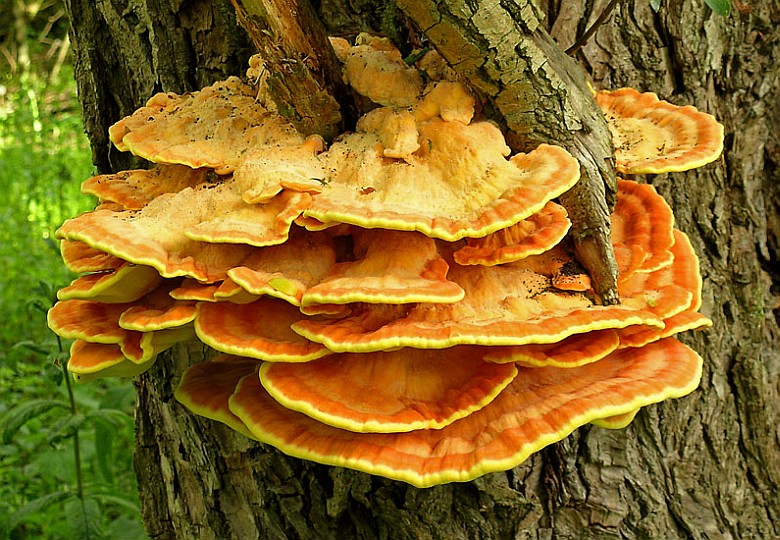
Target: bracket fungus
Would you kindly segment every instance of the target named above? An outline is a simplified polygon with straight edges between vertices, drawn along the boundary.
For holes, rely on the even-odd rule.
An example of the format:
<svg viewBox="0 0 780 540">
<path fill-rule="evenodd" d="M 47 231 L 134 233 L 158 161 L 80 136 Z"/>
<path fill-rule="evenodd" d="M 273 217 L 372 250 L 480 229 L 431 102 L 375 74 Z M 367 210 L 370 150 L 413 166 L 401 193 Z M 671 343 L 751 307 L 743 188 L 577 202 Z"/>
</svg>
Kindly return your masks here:
<svg viewBox="0 0 780 540">
<path fill-rule="evenodd" d="M 705 165 L 717 159 L 723 151 L 724 128 L 713 116 L 699 111 L 693 106 L 677 106 L 659 99 L 656 94 L 650 92 L 642 93 L 630 88 L 597 92 L 595 98 L 605 117 L 613 137 L 615 147 L 616 169 L 623 174 L 641 174 L 685 171 Z"/>
<path fill-rule="evenodd" d="M 54 332 L 75 340 L 69 369 L 79 379 L 135 375 L 149 369 L 162 349 L 194 337 L 222 354 L 187 369 L 174 396 L 188 409 L 296 457 L 371 473 L 425 487 L 508 469 L 587 422 L 615 429 L 627 425 L 641 407 L 693 392 L 701 375 L 701 358 L 673 336 L 712 324 L 701 312 L 701 279 L 694 250 L 684 233 L 675 230 L 671 209 L 652 187 L 621 179 L 611 226 L 619 268 L 620 305 L 601 305 L 567 244 L 567 212 L 552 201 L 579 180 L 578 162 L 563 149 L 549 144 L 512 157 L 501 130 L 481 115 L 475 98 L 434 53 L 410 67 L 387 40 L 362 35 L 356 47 L 335 39 L 347 82 L 372 105 L 355 127 L 326 146 L 319 136 L 302 133 L 255 97 L 264 93 L 262 76 L 252 86 L 233 78 L 186 95 L 160 94 L 109 130 L 115 146 L 156 163 L 155 168 L 94 177 L 82 188 L 102 202 L 95 210 L 65 222 L 58 232 L 66 265 L 82 276 L 61 291 L 48 319 Z M 595 95 L 614 131 L 618 168 L 625 173 L 671 171 L 705 164 L 721 153 L 722 126 L 692 108 L 671 106 L 653 96 L 624 89 Z M 642 130 L 642 144 L 634 144 L 632 130 Z M 261 59 L 253 58 L 252 69 L 260 73 Z"/>
</svg>

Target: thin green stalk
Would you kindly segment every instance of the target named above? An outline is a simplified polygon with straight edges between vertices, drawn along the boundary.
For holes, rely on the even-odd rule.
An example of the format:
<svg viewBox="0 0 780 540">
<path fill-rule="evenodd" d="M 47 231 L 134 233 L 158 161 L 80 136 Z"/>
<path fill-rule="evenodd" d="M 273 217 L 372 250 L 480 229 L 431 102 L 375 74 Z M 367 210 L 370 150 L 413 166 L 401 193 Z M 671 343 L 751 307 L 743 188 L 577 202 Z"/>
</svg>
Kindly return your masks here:
<svg viewBox="0 0 780 540">
<path fill-rule="evenodd" d="M 84 493 L 79 433 L 78 427 L 74 432 L 73 439 L 74 459 L 76 472 L 77 486 L 77 494 L 82 510 L 82 517 L 85 522 L 84 530 L 89 534 L 89 528 L 86 522 L 87 518 L 87 514 Z M 73 390 L 71 379 L 67 369 L 67 360 L 59 362 L 62 369 L 69 398 L 71 413 L 74 417 L 77 413 L 77 407 Z M 57 340 L 59 352 L 59 358 L 64 358 L 64 351 L 60 337 L 57 335 Z"/>
</svg>

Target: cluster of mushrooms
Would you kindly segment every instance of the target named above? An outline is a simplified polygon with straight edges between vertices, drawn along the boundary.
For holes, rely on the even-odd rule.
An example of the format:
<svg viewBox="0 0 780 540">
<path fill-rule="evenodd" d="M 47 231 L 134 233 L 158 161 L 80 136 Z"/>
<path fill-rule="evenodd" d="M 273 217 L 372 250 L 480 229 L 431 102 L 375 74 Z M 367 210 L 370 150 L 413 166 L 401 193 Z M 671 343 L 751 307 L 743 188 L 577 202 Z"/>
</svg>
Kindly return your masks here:
<svg viewBox="0 0 780 540">
<path fill-rule="evenodd" d="M 620 305 L 600 305 L 565 236 L 570 225 L 565 209 L 552 201 L 579 181 L 579 163 L 562 148 L 548 144 L 513 156 L 498 126 L 477 117 L 475 98 L 433 51 L 410 66 L 386 39 L 361 35 L 354 46 L 334 38 L 346 81 L 371 105 L 352 132 L 344 133 L 328 147 L 318 135 L 305 137 L 279 115 L 264 93 L 262 63 L 253 61 L 247 84 L 235 77 L 187 95 L 157 94 L 142 108 L 109 129 L 114 145 L 154 163 L 153 168 L 97 176 L 83 183 L 83 191 L 100 199 L 97 208 L 64 223 L 57 233 L 66 265 L 81 276 L 58 293 L 59 302 L 49 311 L 49 326 L 62 337 L 74 339 L 68 367 L 77 380 L 136 375 L 148 370 L 162 350 L 195 337 L 220 354 L 186 370 L 174 395 L 192 412 L 221 421 L 241 433 L 299 458 L 359 470 L 425 487 L 508 469 L 587 422 L 616 429 L 627 425 L 641 407 L 692 392 L 701 375 L 701 357 L 673 337 L 678 332 L 709 326 L 712 322 L 700 313 L 701 285 L 697 258 L 686 235 L 674 229 L 671 209 L 651 186 L 620 179 L 612 239 L 619 266 Z M 711 116 L 628 89 L 595 94 L 614 136 L 618 171 L 627 174 L 686 170 L 715 160 L 722 150 L 723 128 Z"/>
</svg>

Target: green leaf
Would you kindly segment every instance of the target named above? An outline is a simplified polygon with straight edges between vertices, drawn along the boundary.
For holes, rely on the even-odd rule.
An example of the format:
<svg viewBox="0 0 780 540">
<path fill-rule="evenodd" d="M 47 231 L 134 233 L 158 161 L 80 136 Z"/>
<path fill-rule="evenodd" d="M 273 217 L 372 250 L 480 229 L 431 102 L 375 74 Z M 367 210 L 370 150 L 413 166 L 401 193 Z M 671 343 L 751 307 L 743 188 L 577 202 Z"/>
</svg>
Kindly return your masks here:
<svg viewBox="0 0 780 540">
<path fill-rule="evenodd" d="M 95 452 L 101 474 L 106 482 L 110 484 L 114 483 L 113 467 L 114 461 L 114 447 L 113 443 L 118 429 L 110 422 L 104 419 L 95 419 Z"/>
<path fill-rule="evenodd" d="M 97 421 L 98 420 L 106 421 L 119 428 L 123 426 L 131 426 L 133 423 L 133 418 L 124 412 L 114 409 L 98 409 L 89 412 L 87 415 L 88 419 Z"/>
<path fill-rule="evenodd" d="M 656 12 L 660 9 L 661 0 L 650 0 L 650 5 L 652 9 Z"/>
<path fill-rule="evenodd" d="M 116 384 L 107 389 L 100 402 L 100 409 L 113 409 L 123 411 L 132 411 L 135 398 L 135 388 L 130 384 Z M 132 418 L 132 414 L 128 414 L 128 417 Z"/>
<path fill-rule="evenodd" d="M 75 499 L 67 502 L 65 506 L 65 510 L 66 520 L 70 533 L 68 537 L 74 540 L 98 540 L 104 538 L 104 536 L 101 526 L 102 513 L 96 500 L 90 499 L 81 500 Z"/>
<path fill-rule="evenodd" d="M 113 540 L 148 540 L 148 537 L 143 528 L 139 520 L 124 516 L 120 516 L 114 520 L 108 525 L 107 532 L 107 537 Z"/>
<path fill-rule="evenodd" d="M 48 432 L 46 440 L 48 444 L 53 445 L 64 439 L 72 437 L 83 425 L 87 418 L 84 414 L 78 413 L 63 417 L 57 420 Z"/>
<path fill-rule="evenodd" d="M 18 349 L 25 349 L 41 356 L 45 356 L 49 354 L 49 349 L 41 346 L 38 342 L 27 340 L 16 342 L 12 347 L 11 350 L 14 351 Z"/>
<path fill-rule="evenodd" d="M 10 517 L 7 530 L 11 531 L 30 516 L 37 513 L 48 509 L 49 507 L 71 499 L 75 499 L 75 495 L 68 492 L 55 492 L 40 497 L 29 502 L 15 511 Z"/>
<path fill-rule="evenodd" d="M 718 14 L 725 17 L 729 15 L 731 6 L 730 0 L 705 0 L 706 4 L 714 11 Z"/>
<path fill-rule="evenodd" d="M 137 504 L 133 501 L 117 495 L 103 494 L 93 494 L 89 496 L 104 504 L 114 505 L 120 507 L 128 509 L 132 514 L 137 515 L 141 512 Z"/>
<path fill-rule="evenodd" d="M 21 427 L 30 420 L 47 412 L 57 408 L 68 408 L 69 404 L 63 400 L 37 399 L 25 402 L 5 412 L 4 416 L 0 422 L 0 432 L 2 432 L 2 443 L 8 444 Z"/>
</svg>

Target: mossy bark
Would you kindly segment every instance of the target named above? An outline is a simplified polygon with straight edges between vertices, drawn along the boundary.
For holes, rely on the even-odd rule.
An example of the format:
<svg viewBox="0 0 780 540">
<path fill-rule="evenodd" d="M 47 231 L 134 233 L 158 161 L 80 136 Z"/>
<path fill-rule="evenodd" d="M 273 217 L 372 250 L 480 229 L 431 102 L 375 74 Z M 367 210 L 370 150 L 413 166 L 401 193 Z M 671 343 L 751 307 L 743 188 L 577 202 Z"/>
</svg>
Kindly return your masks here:
<svg viewBox="0 0 780 540">
<path fill-rule="evenodd" d="M 725 158 L 698 171 L 646 177 L 672 204 L 679 228 L 688 233 L 700 257 L 704 283 L 704 312 L 714 320 L 714 329 L 682 337 L 704 356 L 705 370 L 701 388 L 688 397 L 644 409 L 626 430 L 613 431 L 586 426 L 510 471 L 488 475 L 473 482 L 422 489 L 360 473 L 303 462 L 247 440 L 219 424 L 192 416 L 172 398 L 173 390 L 185 366 L 204 358 L 203 347 L 193 345 L 174 350 L 138 381 L 136 463 L 145 523 L 151 538 L 303 538 L 491 538 L 533 539 L 548 538 L 772 538 L 780 536 L 780 462 L 777 452 L 780 420 L 780 334 L 776 315 L 780 260 L 780 70 L 780 42 L 773 38 L 780 23 L 780 1 L 752 2 L 747 10 L 722 19 L 700 2 L 670 0 L 655 14 L 646 0 L 624 0 L 578 57 L 598 84 L 610 88 L 630 85 L 682 105 L 692 103 L 717 116 L 727 127 Z M 92 2 L 69 0 L 79 83 L 88 129 L 100 170 L 126 166 L 126 160 L 108 148 L 105 132 L 109 124 L 141 105 L 156 90 L 190 91 L 227 73 L 242 74 L 247 48 L 231 20 L 230 6 L 208 2 Z M 565 48 L 608 1 L 570 2 L 550 0 L 542 5 L 546 26 Z M 354 15 L 365 2 L 321 2 L 321 11 L 338 15 L 340 28 L 360 29 L 401 17 L 391 6 L 369 2 L 374 12 L 364 20 Z"/>
<path fill-rule="evenodd" d="M 611 243 L 610 215 L 614 205 L 617 190 L 611 137 L 604 119 L 588 87 L 583 69 L 553 41 L 543 24 L 544 16 L 533 1 L 491 2 L 467 2 L 463 0 L 396 0 L 397 4 L 428 38 L 432 44 L 471 87 L 478 92 L 486 107 L 485 114 L 503 127 L 510 145 L 515 150 L 527 150 L 543 142 L 561 145 L 580 161 L 581 178 L 577 185 L 559 199 L 568 211 L 572 226 L 569 236 L 573 241 L 578 259 L 590 273 L 595 292 L 604 304 L 618 304 L 617 281 L 617 266 Z"/>
</svg>

